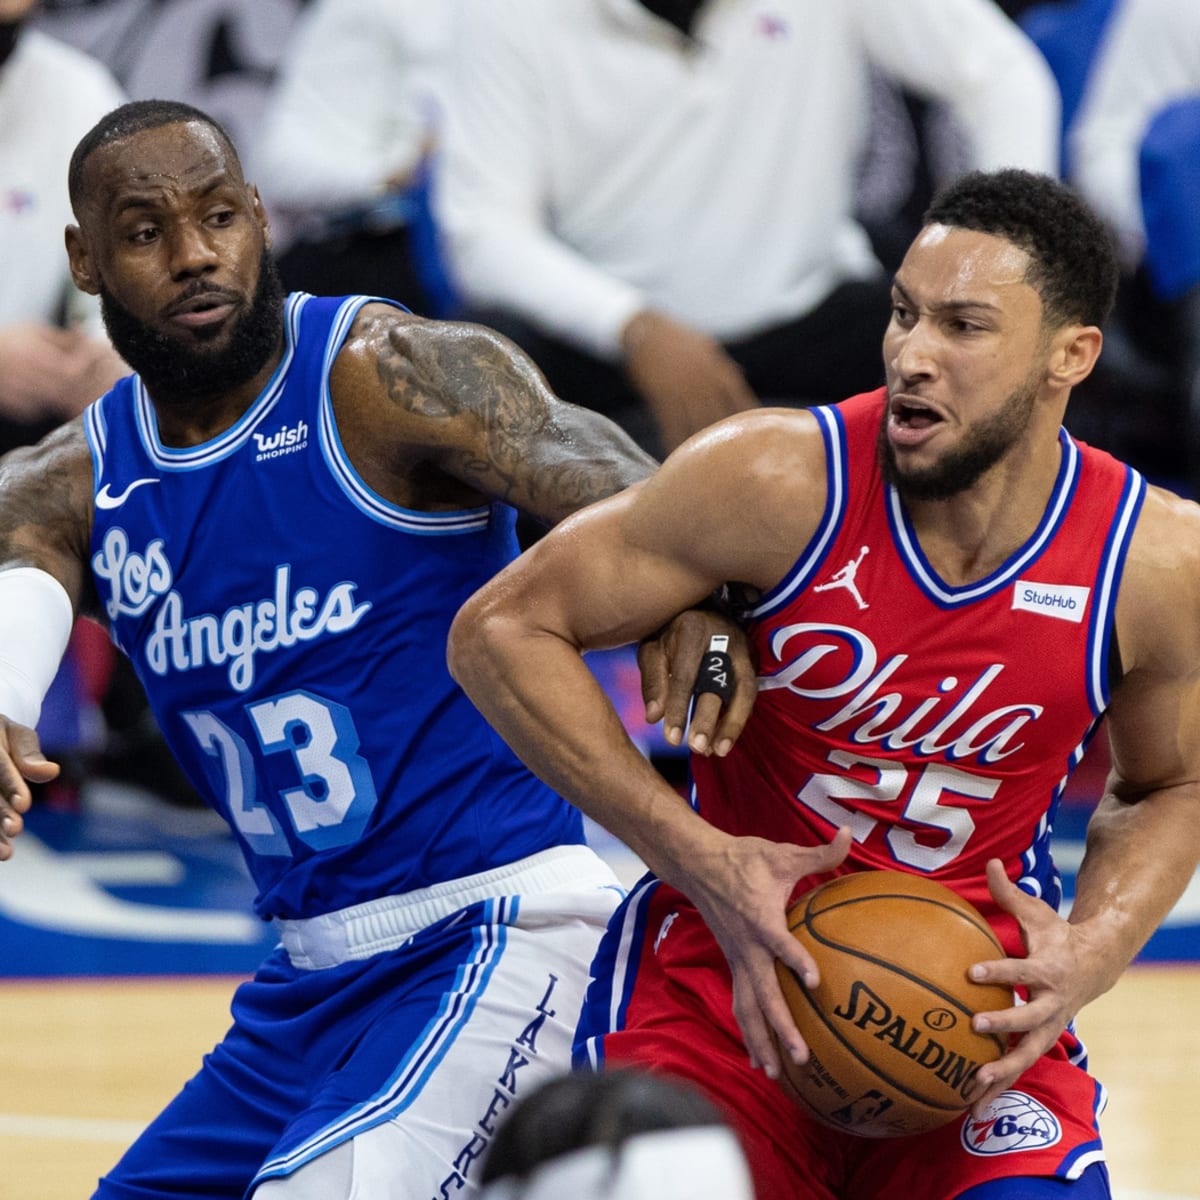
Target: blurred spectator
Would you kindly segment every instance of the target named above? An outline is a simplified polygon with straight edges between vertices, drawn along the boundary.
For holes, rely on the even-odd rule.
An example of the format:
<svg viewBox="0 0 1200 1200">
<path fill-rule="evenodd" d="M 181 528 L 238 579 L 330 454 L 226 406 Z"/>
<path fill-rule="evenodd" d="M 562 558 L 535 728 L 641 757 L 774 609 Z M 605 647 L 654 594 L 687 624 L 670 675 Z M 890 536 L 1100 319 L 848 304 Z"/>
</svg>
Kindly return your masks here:
<svg viewBox="0 0 1200 1200">
<path fill-rule="evenodd" d="M 481 1200 L 752 1200 L 753 1192 L 743 1152 L 735 1136 L 711 1105 L 688 1085 L 632 1068 L 595 1073 L 583 1070 L 548 1081 L 519 1101 L 500 1124 L 483 1165 Z"/>
<path fill-rule="evenodd" d="M 742 0 L 717 5 L 699 0 L 464 0 L 436 202 L 455 278 L 472 317 L 498 327 L 527 349 L 561 395 L 612 415 L 649 449 L 660 453 L 724 414 L 767 402 L 826 402 L 877 385 L 882 375 L 878 346 L 890 307 L 889 286 L 862 226 L 854 219 L 856 174 L 869 132 L 872 67 L 908 91 L 946 104 L 966 136 L 972 166 L 1017 165 L 1056 173 L 1059 145 L 1057 89 L 1042 56 L 991 0 L 777 0 L 769 6 Z"/>
<path fill-rule="evenodd" d="M 366 293 L 397 299 L 421 314 L 443 316 L 453 309 L 428 208 L 428 171 L 439 125 L 455 7 L 454 0 L 314 0 L 298 20 L 284 56 L 279 79 L 267 105 L 262 132 L 250 155 L 253 174 L 268 196 L 284 238 L 277 262 L 286 288 L 324 294 Z"/>
<path fill-rule="evenodd" d="M 1169 0 L 1122 0 L 1116 3 L 1094 63 L 1079 113 L 1069 137 L 1074 182 L 1113 229 L 1127 276 L 1124 289 L 1135 296 L 1151 351 L 1161 356 L 1171 374 L 1170 390 L 1185 398 L 1187 432 L 1186 441 L 1186 487 L 1200 496 L 1200 130 L 1200 5 Z"/>
<path fill-rule="evenodd" d="M 100 63 L 28 26 L 39 0 L 0 0 L 0 264 L 0 451 L 35 441 L 56 425 L 75 415 L 127 371 L 105 337 L 96 298 L 83 296 L 71 284 L 63 231 L 71 219 L 66 186 L 67 164 L 76 141 L 102 115 L 125 100 L 115 80 Z"/>
<path fill-rule="evenodd" d="M 63 231 L 72 218 L 67 191 L 67 167 L 75 143 L 98 118 L 125 100 L 117 83 L 101 63 L 29 26 L 39 0 L 0 0 L 0 453 L 32 443 L 77 413 L 129 370 L 107 342 L 96 298 L 84 296 L 72 285 Z M 79 779 L 69 766 L 101 737 L 102 724 L 95 699 L 108 685 L 111 656 L 105 635 L 87 622 L 79 622 L 68 654 L 44 704 L 40 730 L 45 748 L 68 763 L 67 778 L 47 790 L 69 800 Z"/>
</svg>

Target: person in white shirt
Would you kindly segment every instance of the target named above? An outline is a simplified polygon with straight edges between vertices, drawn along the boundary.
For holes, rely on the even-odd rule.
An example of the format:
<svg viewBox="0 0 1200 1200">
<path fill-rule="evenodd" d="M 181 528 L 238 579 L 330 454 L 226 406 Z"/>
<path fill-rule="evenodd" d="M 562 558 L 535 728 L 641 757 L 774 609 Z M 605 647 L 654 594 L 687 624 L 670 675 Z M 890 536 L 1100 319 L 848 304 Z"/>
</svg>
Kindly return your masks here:
<svg viewBox="0 0 1200 1200">
<path fill-rule="evenodd" d="M 1169 0 L 1119 0 L 1091 70 L 1082 105 L 1070 132 L 1073 181 L 1115 232 L 1125 269 L 1138 266 L 1147 248 L 1141 198 L 1139 159 L 1142 142 L 1154 116 L 1172 103 L 1200 93 L 1200 6 Z"/>
<path fill-rule="evenodd" d="M 313 0 L 299 15 L 264 115 L 263 127 L 248 156 L 270 200 L 274 223 L 285 231 L 277 262 L 286 287 L 322 294 L 367 293 L 395 298 L 424 315 L 449 315 L 454 303 L 442 270 L 428 207 L 427 178 L 437 141 L 453 22 L 454 0 Z"/>
<path fill-rule="evenodd" d="M 1165 397 L 1174 410 L 1174 396 L 1184 397 L 1184 488 L 1200 497 L 1200 206 L 1196 199 L 1200 181 L 1200 5 L 1169 0 L 1120 0 L 1111 16 L 1105 40 L 1097 53 L 1079 115 L 1069 134 L 1073 181 L 1112 229 L 1120 251 L 1129 311 L 1139 319 L 1133 331 L 1149 330 L 1140 338 L 1157 352 L 1153 360 L 1166 369 Z"/>
<path fill-rule="evenodd" d="M 70 217 L 66 180 L 69 157 L 81 134 L 126 97 L 103 64 L 27 25 L 38 7 L 38 0 L 0 0 L 0 264 L 0 451 L 34 441 L 53 426 L 74 415 L 128 371 L 107 341 L 94 299 L 82 297 L 71 282 L 62 232 Z"/>
<path fill-rule="evenodd" d="M 455 280 L 471 313 L 516 337 L 566 398 L 607 411 L 654 451 L 669 450 L 698 428 L 764 399 L 797 403 L 833 400 L 876 385 L 882 373 L 877 347 L 890 309 L 889 287 L 864 230 L 854 219 L 856 171 L 869 131 L 870 71 L 875 68 L 909 91 L 947 104 L 968 139 L 972 166 L 1056 171 L 1060 141 L 1058 90 L 1041 55 L 991 0 L 731 0 L 463 0 L 435 205 Z"/>
<path fill-rule="evenodd" d="M 123 103 L 125 95 L 115 79 L 101 62 L 31 26 L 40 0 L 0 0 L 0 454 L 31 444 L 77 414 L 130 370 L 108 342 L 97 301 L 74 288 L 62 231 L 72 219 L 67 186 L 68 163 L 76 142 L 101 116 Z M 42 791 L 59 804 L 74 804 L 84 768 L 80 757 L 94 750 L 108 755 L 108 725 L 122 709 L 140 712 L 145 703 L 131 674 L 111 667 L 112 656 L 96 626 L 81 621 L 75 628 L 69 652 L 49 691 L 40 727 L 43 742 L 67 764 L 62 778 Z M 85 679 L 108 679 L 103 696 L 92 696 Z M 95 729 L 106 725 L 103 738 Z"/>
</svg>

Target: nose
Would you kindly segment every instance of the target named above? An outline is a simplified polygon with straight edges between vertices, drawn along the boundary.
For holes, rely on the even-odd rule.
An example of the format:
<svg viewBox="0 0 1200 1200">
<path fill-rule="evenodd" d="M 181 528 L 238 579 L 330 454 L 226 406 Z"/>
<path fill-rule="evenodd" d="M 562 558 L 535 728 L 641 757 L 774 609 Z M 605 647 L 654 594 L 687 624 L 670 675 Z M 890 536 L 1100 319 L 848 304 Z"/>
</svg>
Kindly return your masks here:
<svg viewBox="0 0 1200 1200">
<path fill-rule="evenodd" d="M 887 343 L 889 366 L 894 377 L 910 382 L 932 378 L 936 373 L 936 332 L 933 322 L 924 317 L 911 317 L 909 323 L 902 326 L 894 316 L 889 329 Z"/>
<path fill-rule="evenodd" d="M 181 279 L 201 275 L 217 267 L 218 257 L 214 246 L 204 227 L 182 220 L 174 226 L 169 236 L 169 268 L 174 279 Z"/>
</svg>

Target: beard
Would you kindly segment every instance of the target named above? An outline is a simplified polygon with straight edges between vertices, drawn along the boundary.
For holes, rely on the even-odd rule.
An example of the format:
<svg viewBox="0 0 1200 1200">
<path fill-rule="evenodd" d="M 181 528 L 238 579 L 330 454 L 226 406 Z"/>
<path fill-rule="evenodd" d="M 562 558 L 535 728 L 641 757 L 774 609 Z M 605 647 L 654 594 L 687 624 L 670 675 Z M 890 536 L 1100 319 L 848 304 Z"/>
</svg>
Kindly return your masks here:
<svg viewBox="0 0 1200 1200">
<path fill-rule="evenodd" d="M 971 428 L 962 444 L 928 467 L 905 471 L 899 467 L 894 449 L 887 437 L 888 409 L 884 411 L 877 437 L 877 455 L 883 478 L 906 500 L 947 500 L 970 488 L 1021 439 L 1031 420 L 1038 390 L 1037 384 L 1030 380 L 1008 396 L 1000 410 Z"/>
<path fill-rule="evenodd" d="M 199 345 L 186 345 L 159 332 L 132 314 L 102 285 L 99 292 L 104 326 L 117 353 L 139 374 L 152 398 L 168 402 L 193 401 L 221 395 L 253 379 L 276 351 L 281 336 L 284 293 L 279 274 L 268 251 L 264 248 L 260 262 L 259 280 L 249 309 L 234 325 L 226 344 L 222 349 L 204 347 L 203 342 L 220 336 L 221 328 L 199 329 L 195 336 Z"/>
</svg>

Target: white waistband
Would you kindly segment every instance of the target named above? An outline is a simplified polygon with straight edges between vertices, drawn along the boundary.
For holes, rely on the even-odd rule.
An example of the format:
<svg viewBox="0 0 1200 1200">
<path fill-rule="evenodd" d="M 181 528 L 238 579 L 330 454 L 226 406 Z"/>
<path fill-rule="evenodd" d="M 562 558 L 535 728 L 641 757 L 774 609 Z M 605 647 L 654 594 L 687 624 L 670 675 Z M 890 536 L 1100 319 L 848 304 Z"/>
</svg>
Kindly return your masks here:
<svg viewBox="0 0 1200 1200">
<path fill-rule="evenodd" d="M 322 969 L 399 947 L 420 930 L 479 901 L 499 896 L 553 892 L 568 886 L 573 889 L 616 886 L 616 879 L 603 861 L 585 845 L 557 846 L 498 868 L 394 896 L 384 897 L 312 918 L 274 920 L 282 944 L 294 966 L 308 970 Z"/>
</svg>

